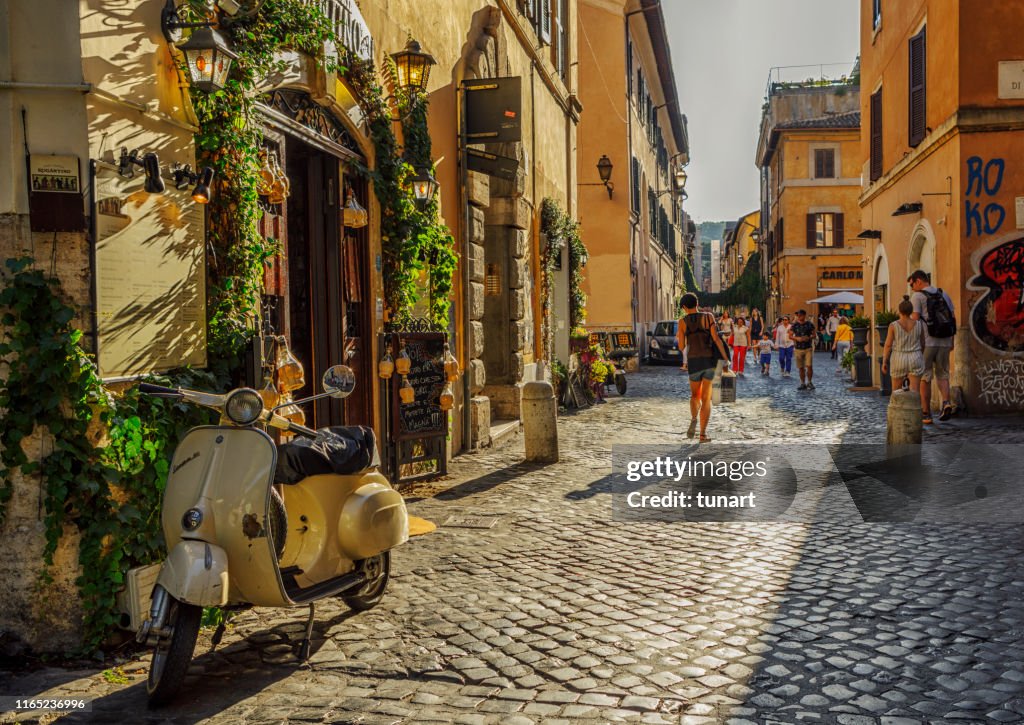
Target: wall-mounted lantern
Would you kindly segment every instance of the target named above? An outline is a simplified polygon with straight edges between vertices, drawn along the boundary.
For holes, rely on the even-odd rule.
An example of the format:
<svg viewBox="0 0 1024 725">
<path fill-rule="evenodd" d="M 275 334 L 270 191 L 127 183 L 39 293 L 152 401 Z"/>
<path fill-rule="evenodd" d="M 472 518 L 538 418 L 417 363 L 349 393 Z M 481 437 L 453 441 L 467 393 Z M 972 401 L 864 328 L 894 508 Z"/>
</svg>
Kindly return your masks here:
<svg viewBox="0 0 1024 725">
<path fill-rule="evenodd" d="M 410 37 L 404 49 L 391 55 L 395 63 L 398 75 L 397 82 L 399 87 L 409 92 L 420 92 L 425 91 L 427 86 L 431 67 L 437 63 L 434 57 L 428 53 L 422 51 L 420 44 Z"/>
<path fill-rule="evenodd" d="M 212 27 L 215 23 L 211 22 L 187 23 L 182 21 L 174 0 L 168 0 L 161 14 L 161 27 L 165 37 L 173 46 L 182 38 L 182 29 L 195 29 L 192 34 L 185 43 L 176 46 L 184 55 L 191 85 L 199 90 L 210 92 L 219 90 L 223 88 L 233 63 L 238 57 L 230 48 L 226 40 Z"/>
<path fill-rule="evenodd" d="M 674 175 L 674 179 L 677 189 L 682 190 L 684 189 L 688 178 L 684 168 L 680 165 Z"/>
<path fill-rule="evenodd" d="M 600 180 L 606 188 L 608 192 L 609 198 L 612 198 L 614 186 L 610 180 L 613 168 L 612 162 L 606 155 L 602 155 L 597 165 Z"/>
<path fill-rule="evenodd" d="M 429 171 L 424 169 L 417 172 L 415 175 L 408 178 L 406 183 L 407 189 L 411 191 L 414 197 L 418 209 L 422 211 L 433 198 L 438 186 L 436 181 Z"/>
</svg>

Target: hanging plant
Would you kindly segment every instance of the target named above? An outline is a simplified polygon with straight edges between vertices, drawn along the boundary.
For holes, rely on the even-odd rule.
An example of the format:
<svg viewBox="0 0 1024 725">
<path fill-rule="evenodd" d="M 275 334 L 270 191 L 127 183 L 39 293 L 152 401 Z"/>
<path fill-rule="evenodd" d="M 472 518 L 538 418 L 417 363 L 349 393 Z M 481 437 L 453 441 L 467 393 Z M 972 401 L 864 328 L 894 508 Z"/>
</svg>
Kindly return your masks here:
<svg viewBox="0 0 1024 725">
<path fill-rule="evenodd" d="M 554 199 L 544 198 L 541 207 L 541 231 L 548 239 L 542 262 L 543 275 L 541 289 L 542 310 L 545 328 L 544 333 L 546 354 L 550 362 L 553 348 L 550 324 L 550 297 L 553 284 L 553 273 L 563 247 L 568 247 L 569 313 L 570 330 L 582 327 L 586 319 L 586 296 L 583 290 L 583 269 L 589 255 L 580 235 L 580 225 L 567 214 Z"/>
</svg>

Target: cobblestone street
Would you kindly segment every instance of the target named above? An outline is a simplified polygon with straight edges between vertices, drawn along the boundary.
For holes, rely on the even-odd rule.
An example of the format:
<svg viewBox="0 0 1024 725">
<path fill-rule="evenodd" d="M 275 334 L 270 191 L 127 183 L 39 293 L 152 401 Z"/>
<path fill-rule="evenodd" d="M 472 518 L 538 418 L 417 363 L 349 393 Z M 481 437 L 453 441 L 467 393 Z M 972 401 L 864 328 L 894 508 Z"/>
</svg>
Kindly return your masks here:
<svg viewBox="0 0 1024 725">
<path fill-rule="evenodd" d="M 522 442 L 456 459 L 450 479 L 409 490 L 410 512 L 439 526 L 396 551 L 390 593 L 376 610 L 353 616 L 340 603 L 320 605 L 311 660 L 302 666 L 295 661 L 305 613 L 258 610 L 241 613 L 213 653 L 205 630 L 196 651 L 194 679 L 176 705 L 161 711 L 145 710 L 145 658 L 122 666 L 129 683 L 113 684 L 97 670 L 44 669 L 23 677 L 3 673 L 3 694 L 93 698 L 93 712 L 65 717 L 62 722 L 278 723 L 301 722 L 524 724 L 566 722 L 903 724 L 945 722 L 1024 722 L 1024 525 L 627 523 L 613 521 L 607 484 L 613 443 L 679 443 L 689 418 L 685 376 L 674 367 L 647 368 L 630 375 L 627 396 L 559 419 L 562 462 L 545 467 L 522 464 Z M 739 381 L 739 401 L 715 409 L 709 432 L 716 442 L 789 443 L 883 442 L 886 399 L 874 392 L 850 393 L 826 354 L 818 354 L 817 391 L 797 392 L 798 378 L 762 378 L 755 370 Z M 1024 443 L 1024 422 L 956 419 L 927 428 L 924 440 Z"/>
</svg>

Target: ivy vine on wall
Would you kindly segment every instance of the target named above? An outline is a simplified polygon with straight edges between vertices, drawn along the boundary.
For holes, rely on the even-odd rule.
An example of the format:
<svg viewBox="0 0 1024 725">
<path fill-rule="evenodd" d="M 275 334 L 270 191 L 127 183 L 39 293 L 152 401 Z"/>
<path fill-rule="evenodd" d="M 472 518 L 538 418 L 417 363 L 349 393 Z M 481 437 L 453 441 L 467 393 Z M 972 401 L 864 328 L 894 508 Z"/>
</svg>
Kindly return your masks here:
<svg viewBox="0 0 1024 725">
<path fill-rule="evenodd" d="M 580 224 L 568 215 L 554 199 L 544 198 L 541 207 L 541 232 L 546 235 L 548 241 L 543 262 L 542 305 L 546 320 L 552 286 L 553 272 L 563 247 L 568 247 L 569 321 L 571 331 L 583 326 L 586 320 L 586 304 L 587 298 L 583 290 L 583 270 L 588 258 L 588 253 L 580 234 Z M 550 350 L 549 339 L 551 332 L 546 331 L 546 349 Z"/>
<path fill-rule="evenodd" d="M 442 330 L 448 327 L 452 283 L 458 260 L 453 235 L 440 220 L 438 196 L 429 200 L 422 210 L 417 207 L 409 189 L 409 179 L 420 170 L 435 172 L 427 120 L 428 102 L 426 93 L 402 89 L 395 81 L 394 62 L 387 62 L 384 69 L 402 132 L 402 144 L 396 135 L 389 101 L 372 65 L 357 59 L 350 59 L 346 78 L 353 87 L 368 120 L 369 134 L 375 150 L 375 168 L 366 170 L 372 181 L 381 210 L 382 272 L 389 321 L 400 328 L 411 319 L 411 311 L 421 296 L 420 279 L 426 272 L 429 298 L 429 318 L 436 329 Z"/>
</svg>

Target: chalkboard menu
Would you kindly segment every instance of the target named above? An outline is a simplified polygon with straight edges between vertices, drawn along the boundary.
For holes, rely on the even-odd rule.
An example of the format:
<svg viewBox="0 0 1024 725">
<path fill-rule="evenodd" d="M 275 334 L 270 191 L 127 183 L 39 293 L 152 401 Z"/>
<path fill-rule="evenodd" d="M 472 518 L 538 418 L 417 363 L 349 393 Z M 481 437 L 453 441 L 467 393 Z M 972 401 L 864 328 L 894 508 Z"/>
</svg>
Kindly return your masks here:
<svg viewBox="0 0 1024 725">
<path fill-rule="evenodd" d="M 408 404 L 402 404 L 398 392 L 403 378 L 396 373 L 391 377 L 394 411 L 395 439 L 400 440 L 447 435 L 447 414 L 439 407 L 439 396 L 446 382 L 443 364 L 445 333 L 406 333 L 396 335 L 392 352 L 396 359 L 402 344 L 411 360 L 411 368 L 407 378 L 415 393 L 415 400 Z"/>
</svg>

